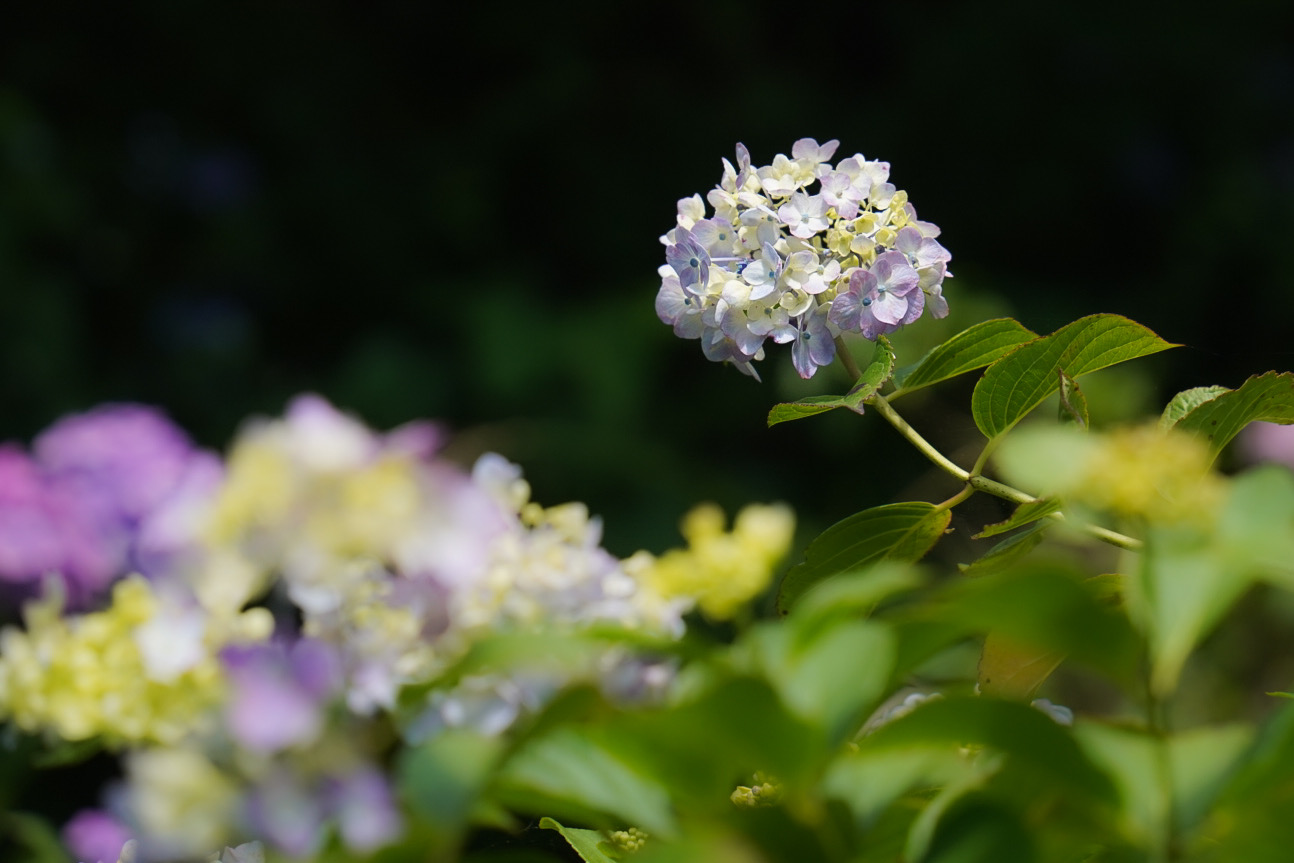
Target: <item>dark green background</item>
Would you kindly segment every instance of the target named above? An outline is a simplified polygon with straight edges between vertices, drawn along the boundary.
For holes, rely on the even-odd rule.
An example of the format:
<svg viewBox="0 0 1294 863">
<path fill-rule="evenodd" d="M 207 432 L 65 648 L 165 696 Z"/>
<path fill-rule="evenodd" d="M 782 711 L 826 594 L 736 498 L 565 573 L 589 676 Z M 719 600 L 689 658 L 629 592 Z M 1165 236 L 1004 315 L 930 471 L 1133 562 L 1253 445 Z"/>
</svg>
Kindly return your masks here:
<svg viewBox="0 0 1294 863">
<path fill-rule="evenodd" d="M 224 447 L 245 415 L 280 412 L 292 393 L 315 390 L 382 429 L 419 416 L 439 418 L 458 433 L 458 455 L 494 447 L 523 462 L 544 503 L 579 497 L 606 516 L 609 545 L 618 553 L 669 543 L 679 514 L 696 500 L 792 500 L 812 530 L 876 502 L 952 493 L 941 481 L 911 480 L 921 465 L 876 417 L 836 416 L 765 430 L 768 406 L 803 393 L 784 350 L 771 350 L 763 386 L 706 360 L 657 321 L 651 307 L 676 199 L 711 188 L 737 140 L 763 165 L 801 136 L 841 139 L 841 152 L 883 159 L 955 256 L 946 292 L 960 326 L 996 309 L 1044 332 L 1085 313 L 1122 312 L 1188 348 L 1138 364 L 1144 375 L 1113 379 L 1108 409 L 1091 393 L 1096 422 L 1111 421 L 1189 385 L 1240 383 L 1248 373 L 1294 367 L 1288 253 L 1294 234 L 1294 61 L 1287 3 L 1236 2 L 1227 7 L 1136 3 L 1028 4 L 472 3 L 438 15 L 428 3 L 243 3 L 163 0 L 117 4 L 24 3 L 7 7 L 0 45 L 0 436 L 25 440 L 60 415 L 109 399 L 158 403 L 207 446 Z M 963 386 L 952 384 L 911 409 L 920 428 L 952 451 L 973 437 Z"/>
</svg>

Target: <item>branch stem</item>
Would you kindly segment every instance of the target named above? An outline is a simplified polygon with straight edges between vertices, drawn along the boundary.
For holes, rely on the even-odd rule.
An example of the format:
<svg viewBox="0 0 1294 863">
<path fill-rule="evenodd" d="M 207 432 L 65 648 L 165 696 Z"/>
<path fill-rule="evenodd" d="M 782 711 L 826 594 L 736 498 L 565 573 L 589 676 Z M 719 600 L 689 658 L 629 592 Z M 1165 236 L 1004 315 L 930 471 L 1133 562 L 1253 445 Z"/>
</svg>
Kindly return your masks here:
<svg viewBox="0 0 1294 863">
<path fill-rule="evenodd" d="M 996 439 L 989 442 L 977 459 L 972 470 L 968 471 L 953 462 L 927 441 L 894 409 L 883 395 L 876 393 L 868 398 L 865 403 L 871 406 L 923 455 L 940 469 L 966 484 L 966 488 L 938 506 L 943 509 L 950 508 L 966 499 L 974 491 L 981 491 L 1017 504 L 1034 503 L 1038 498 L 1023 491 L 984 476 L 980 473 L 995 447 Z M 1139 552 L 1144 546 L 1140 540 L 1096 525 L 1084 524 L 1079 529 L 1096 539 L 1123 549 Z M 842 338 L 837 337 L 835 341 L 838 359 L 855 383 L 861 376 L 861 371 Z M 1056 512 L 1047 517 L 1064 521 L 1064 513 Z"/>
<path fill-rule="evenodd" d="M 866 401 L 904 437 L 932 462 L 946 472 L 964 482 L 971 482 L 972 475 L 950 460 L 929 443 L 895 411 L 881 394 L 877 393 Z"/>
</svg>

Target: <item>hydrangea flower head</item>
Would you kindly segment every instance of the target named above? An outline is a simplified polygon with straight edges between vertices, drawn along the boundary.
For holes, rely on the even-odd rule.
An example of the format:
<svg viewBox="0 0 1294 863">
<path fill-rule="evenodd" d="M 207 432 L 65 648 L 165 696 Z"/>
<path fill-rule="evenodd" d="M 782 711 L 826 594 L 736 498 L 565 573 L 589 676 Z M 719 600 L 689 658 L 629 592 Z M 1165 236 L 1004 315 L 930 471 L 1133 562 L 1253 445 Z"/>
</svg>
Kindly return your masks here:
<svg viewBox="0 0 1294 863">
<path fill-rule="evenodd" d="M 759 378 L 752 364 L 763 358 L 765 341 L 793 342 L 793 363 L 800 376 L 807 379 L 835 358 L 834 338 L 847 331 L 872 340 L 917 320 L 926 311 L 939 318 L 949 311 L 941 289 L 951 255 L 937 240 L 939 227 L 918 219 L 906 193 L 889 182 L 890 165 L 856 154 L 831 165 L 839 142 L 795 141 L 790 158 L 779 153 L 770 165 L 751 169 L 748 149 L 737 144 L 737 169 L 726 158 L 720 184 L 705 197 L 715 213 L 709 217 L 699 195 L 679 201 L 676 226 L 661 238 L 667 249 L 656 304 L 657 316 L 682 338 L 700 340 L 704 354 L 713 361 L 732 362 L 740 371 Z"/>
</svg>

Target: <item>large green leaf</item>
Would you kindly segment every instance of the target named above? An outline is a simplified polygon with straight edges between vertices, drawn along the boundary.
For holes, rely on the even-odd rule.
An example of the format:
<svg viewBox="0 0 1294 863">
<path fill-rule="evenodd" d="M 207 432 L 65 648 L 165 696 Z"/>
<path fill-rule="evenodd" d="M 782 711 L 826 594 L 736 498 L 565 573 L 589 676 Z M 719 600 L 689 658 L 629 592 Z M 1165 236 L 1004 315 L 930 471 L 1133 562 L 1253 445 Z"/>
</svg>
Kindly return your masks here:
<svg viewBox="0 0 1294 863">
<path fill-rule="evenodd" d="M 871 563 L 882 560 L 913 562 L 924 556 L 944 532 L 952 514 L 927 502 L 905 502 L 884 505 L 859 512 L 828 528 L 806 550 L 805 561 L 789 570 L 781 585 L 777 601 L 780 611 L 786 612 L 797 599 L 817 583 L 833 575 L 861 568 Z"/>
<path fill-rule="evenodd" d="M 1211 630 L 1254 581 L 1254 572 L 1231 566 L 1227 555 L 1215 537 L 1188 526 L 1161 526 L 1153 526 L 1148 534 L 1145 551 L 1129 585 L 1129 610 L 1145 631 L 1151 654 L 1151 688 L 1157 697 L 1166 697 L 1172 693 L 1188 657 L 1203 636 Z"/>
<path fill-rule="evenodd" d="M 545 810 L 571 815 L 578 819 L 608 822 L 607 815 L 622 823 L 640 827 L 650 833 L 668 837 L 676 832 L 668 794 L 660 783 L 623 758 L 589 729 L 581 730 L 574 727 L 561 727 L 546 735 L 528 741 L 502 767 L 496 780 L 495 793 L 503 803 L 525 811 Z"/>
<path fill-rule="evenodd" d="M 735 779 L 761 770 L 776 777 L 789 788 L 801 787 L 811 780 L 828 751 L 824 736 L 790 709 L 771 682 L 722 663 L 707 664 L 695 663 L 683 670 L 693 681 L 679 680 L 682 696 L 666 710 L 623 713 L 614 717 L 605 739 L 614 744 L 618 758 L 660 778 L 677 806 L 694 817 L 703 812 L 727 812 Z M 642 819 L 626 819 L 626 822 L 656 834 Z"/>
<path fill-rule="evenodd" d="M 1281 465 L 1265 465 L 1244 472 L 1235 477 L 1231 484 L 1226 504 L 1222 508 L 1219 521 L 1219 540 L 1229 569 L 1246 571 L 1290 589 L 1294 589 L 1294 476 Z"/>
<path fill-rule="evenodd" d="M 815 632 L 839 619 L 865 617 L 880 602 L 894 595 L 914 590 L 922 585 L 923 579 L 914 568 L 895 561 L 840 575 L 818 585 L 797 602 L 790 623 L 794 629 Z"/>
<path fill-rule="evenodd" d="M 1196 848 L 1206 842 L 1217 849 L 1213 854 L 1200 854 L 1191 858 L 1202 863 L 1226 863 L 1236 860 L 1282 863 L 1289 858 L 1287 849 L 1294 845 L 1294 819 L 1290 819 L 1290 802 L 1294 797 L 1294 703 L 1287 703 L 1267 718 L 1253 743 L 1233 761 L 1235 767 L 1219 794 L 1210 802 L 1210 816 L 1202 824 Z"/>
<path fill-rule="evenodd" d="M 798 716 L 820 729 L 830 746 L 838 746 L 857 731 L 866 715 L 884 696 L 894 663 L 896 648 L 894 636 L 887 627 L 866 620 L 838 620 L 832 625 L 815 627 L 808 631 L 793 617 L 784 621 L 770 621 L 753 628 L 741 642 L 738 655 L 774 685 L 785 704 Z"/>
<path fill-rule="evenodd" d="M 1272 466 L 1244 472 L 1228 484 L 1226 499 L 1213 522 L 1200 525 L 1154 525 L 1148 533 L 1146 549 L 1127 587 L 1128 610 L 1147 635 L 1151 654 L 1153 687 L 1158 695 L 1170 694 L 1191 652 L 1243 594 L 1260 578 L 1288 587 L 1294 586 L 1294 479 L 1285 469 Z"/>
<path fill-rule="evenodd" d="M 1107 584 L 1087 578 L 1063 564 L 1043 560 L 1022 564 L 1009 571 L 973 579 L 960 579 L 951 583 L 942 602 L 928 612 L 940 615 L 951 622 L 962 621 L 978 630 L 991 633 L 1018 649 L 1014 654 L 1021 664 L 1033 661 L 1024 652 L 1033 651 L 1033 660 L 1048 654 L 1067 655 L 1100 670 L 1118 682 L 1137 683 L 1143 646 L 1125 615 L 1109 606 Z M 996 670 L 1011 672 L 1002 662 Z"/>
<path fill-rule="evenodd" d="M 482 805 L 487 802 L 483 798 L 503 751 L 503 741 L 465 729 L 451 728 L 421 744 L 405 749 L 399 758 L 398 773 L 402 795 L 428 834 L 428 841 L 445 852 L 456 846 L 469 827 L 479 820 Z"/>
<path fill-rule="evenodd" d="M 983 697 L 951 697 L 928 700 L 910 713 L 885 725 L 858 743 L 861 755 L 942 744 L 952 746 L 981 745 L 1005 754 L 1022 773 L 1028 773 L 1047 784 L 1098 800 L 1109 800 L 1115 792 L 1107 776 L 1093 766 L 1067 731 L 1041 712 L 1027 705 Z"/>
<path fill-rule="evenodd" d="M 966 758 L 953 747 L 943 746 L 936 742 L 925 746 L 915 746 L 892 750 L 860 751 L 838 759 L 828 769 L 823 778 L 822 789 L 828 796 L 838 798 L 848 807 L 862 827 L 868 828 L 899 798 L 915 789 L 927 789 L 951 785 L 965 778 L 978 775 L 975 761 Z"/>
<path fill-rule="evenodd" d="M 1075 736 L 1088 757 L 1112 779 L 1120 796 L 1120 812 L 1125 832 L 1143 845 L 1153 847 L 1169 840 L 1170 829 L 1183 837 L 1209 815 L 1229 779 L 1247 762 L 1254 734 L 1252 728 L 1238 724 L 1197 728 L 1163 737 L 1144 730 L 1086 722 L 1075 727 Z"/>
<path fill-rule="evenodd" d="M 1122 316 L 1103 314 L 1082 318 L 1045 337 L 1023 344 L 991 364 L 976 386 L 972 398 L 972 415 L 979 428 L 990 440 L 1002 435 L 1062 385 L 1062 373 L 1073 379 L 1121 362 L 1149 355 L 1176 346 L 1162 340 L 1147 328 Z"/>
<path fill-rule="evenodd" d="M 890 397 L 919 389 L 988 365 L 1021 344 L 1037 338 L 1038 335 L 1010 317 L 983 321 L 965 330 L 932 349 L 913 366 L 895 374 L 895 383 L 898 388 Z"/>
<path fill-rule="evenodd" d="M 1226 390 L 1215 387 L 1199 388 L 1181 393 L 1170 402 L 1161 421 L 1161 426 L 1174 427 L 1204 436 L 1214 457 L 1246 426 L 1255 420 L 1287 424 L 1294 423 L 1294 373 L 1269 373 L 1251 377 L 1236 390 Z"/>
<path fill-rule="evenodd" d="M 890 343 L 883 337 L 878 337 L 872 362 L 865 368 L 856 384 L 843 396 L 814 396 L 790 403 L 777 404 L 769 412 L 767 423 L 770 427 L 779 423 L 803 418 L 841 407 L 863 413 L 863 403 L 878 391 L 881 386 L 889 379 L 893 371 L 895 356 Z"/>
</svg>

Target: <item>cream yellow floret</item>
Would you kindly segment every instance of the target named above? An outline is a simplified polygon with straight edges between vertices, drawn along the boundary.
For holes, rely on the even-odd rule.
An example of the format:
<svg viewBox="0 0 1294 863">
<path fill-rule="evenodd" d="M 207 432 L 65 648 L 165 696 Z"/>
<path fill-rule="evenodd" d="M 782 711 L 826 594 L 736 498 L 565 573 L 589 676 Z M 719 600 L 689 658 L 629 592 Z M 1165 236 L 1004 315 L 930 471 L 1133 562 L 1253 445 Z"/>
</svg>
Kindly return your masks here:
<svg viewBox="0 0 1294 863">
<path fill-rule="evenodd" d="M 101 736 L 108 747 L 137 743 L 174 743 L 201 726 L 221 700 L 224 682 L 215 651 L 220 645 L 208 643 L 191 664 L 166 675 L 156 674 L 138 636 L 158 616 L 169 614 L 145 578 L 133 576 L 118 582 L 113 591 L 111 605 L 105 610 L 78 616 L 62 616 L 62 597 L 57 590 L 25 607 L 25 631 L 10 626 L 0 633 L 0 712 L 25 731 L 50 734 L 71 742 Z M 267 635 L 259 614 L 252 613 L 243 627 L 233 620 L 204 632 L 204 636 L 242 634 Z"/>
</svg>

